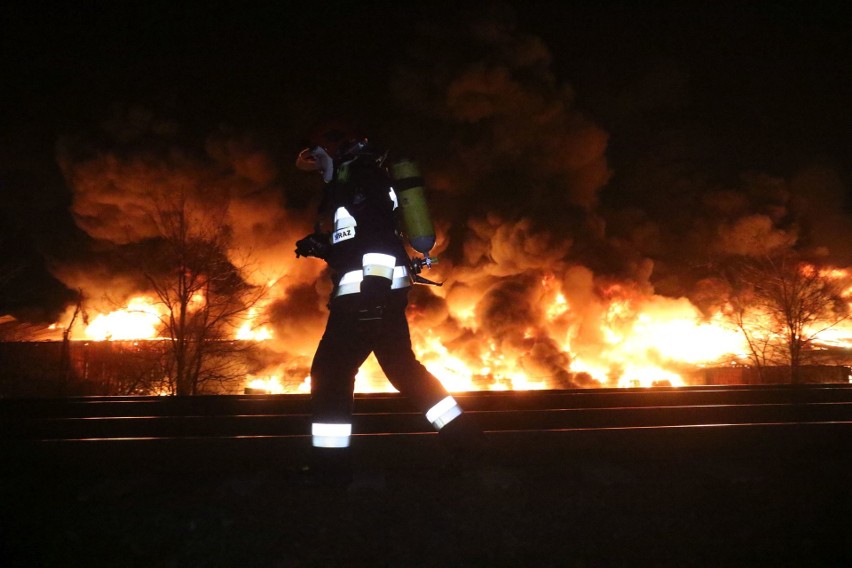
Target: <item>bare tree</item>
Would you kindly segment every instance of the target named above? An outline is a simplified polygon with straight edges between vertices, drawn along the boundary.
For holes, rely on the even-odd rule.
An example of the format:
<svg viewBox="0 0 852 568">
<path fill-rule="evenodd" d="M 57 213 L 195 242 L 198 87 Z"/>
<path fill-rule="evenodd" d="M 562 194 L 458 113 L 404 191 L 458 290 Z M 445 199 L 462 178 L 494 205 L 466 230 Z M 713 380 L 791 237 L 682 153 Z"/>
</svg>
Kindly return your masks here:
<svg viewBox="0 0 852 568">
<path fill-rule="evenodd" d="M 180 395 L 198 394 L 212 387 L 213 383 L 225 383 L 243 378 L 237 354 L 250 346 L 233 340 L 235 332 L 245 313 L 262 298 L 265 289 L 247 283 L 248 263 L 236 267 L 228 257 L 231 236 L 222 211 L 211 213 L 209 208 L 192 207 L 185 196 L 181 195 L 159 202 L 150 213 L 160 233 L 155 252 L 144 267 L 145 277 L 165 310 L 161 319 L 170 348 L 167 369 L 168 384 L 172 393 Z"/>
<path fill-rule="evenodd" d="M 849 305 L 842 295 L 843 289 L 840 282 L 827 267 L 822 266 L 817 262 L 806 260 L 789 251 L 756 259 L 741 260 L 728 276 L 733 288 L 730 317 L 743 333 L 750 350 L 750 357 L 762 376 L 767 365 L 785 365 L 790 367 L 790 380 L 795 383 L 801 381 L 801 368 L 810 358 L 815 337 L 849 317 Z"/>
<path fill-rule="evenodd" d="M 72 374 L 71 347 L 71 333 L 74 327 L 76 319 L 81 315 L 85 318 L 87 317 L 83 308 L 83 302 L 84 298 L 82 290 L 78 289 L 76 292 L 76 299 L 71 317 L 67 326 L 63 329 L 62 336 L 62 346 L 60 356 L 60 374 L 61 390 L 65 393 Z"/>
</svg>

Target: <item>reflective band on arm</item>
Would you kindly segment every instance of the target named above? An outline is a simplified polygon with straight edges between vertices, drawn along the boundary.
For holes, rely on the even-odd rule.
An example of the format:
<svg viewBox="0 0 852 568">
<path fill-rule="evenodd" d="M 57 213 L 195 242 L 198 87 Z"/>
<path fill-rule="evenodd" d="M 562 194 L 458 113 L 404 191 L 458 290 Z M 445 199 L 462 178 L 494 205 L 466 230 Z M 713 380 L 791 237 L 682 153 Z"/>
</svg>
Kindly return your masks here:
<svg viewBox="0 0 852 568">
<path fill-rule="evenodd" d="M 426 413 L 426 417 L 436 430 L 440 430 L 444 426 L 463 413 L 462 410 L 452 396 L 447 396 L 431 408 Z"/>
<path fill-rule="evenodd" d="M 345 207 L 339 207 L 336 211 L 334 217 L 334 225 L 335 231 L 346 228 L 357 226 L 357 222 L 353 216 L 348 211 Z"/>
<path fill-rule="evenodd" d="M 396 260 L 394 256 L 381 253 L 368 253 L 363 255 L 362 262 L 364 276 L 379 276 L 391 280 L 393 279 Z"/>
<path fill-rule="evenodd" d="M 334 423 L 312 423 L 312 444 L 314 447 L 333 448 L 344 448 L 349 447 L 352 429 L 352 424 Z"/>
</svg>

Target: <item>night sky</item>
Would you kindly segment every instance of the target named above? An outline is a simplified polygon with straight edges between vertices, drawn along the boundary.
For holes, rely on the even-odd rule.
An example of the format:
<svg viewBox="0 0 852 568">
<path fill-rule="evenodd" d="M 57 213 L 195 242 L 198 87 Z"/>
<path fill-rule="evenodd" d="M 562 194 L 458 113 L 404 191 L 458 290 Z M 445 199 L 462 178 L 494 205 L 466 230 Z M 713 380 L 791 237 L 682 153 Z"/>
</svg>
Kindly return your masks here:
<svg viewBox="0 0 852 568">
<path fill-rule="evenodd" d="M 104 194 L 86 194 L 89 174 L 103 181 L 102 155 L 127 165 L 144 156 L 173 156 L 175 148 L 216 161 L 217 141 L 240 141 L 252 156 L 263 156 L 262 174 L 239 169 L 245 201 L 252 192 L 281 193 L 288 216 L 308 215 L 312 197 L 291 162 L 313 125 L 331 116 L 350 119 L 381 144 L 417 157 L 433 176 L 436 214 L 450 222 L 450 258 L 476 266 L 465 243 L 489 237 L 474 221 L 493 211 L 509 223 L 531 218 L 530 234 L 549 233 L 553 249 L 571 241 L 569 256 L 599 274 L 649 281 L 660 294 L 688 294 L 701 275 L 694 270 L 716 254 L 750 254 L 735 235 L 767 219 L 766 234 L 792 246 L 825 248 L 835 264 L 852 265 L 849 234 L 852 140 L 852 83 L 848 17 L 835 2 L 345 2 L 289 3 L 101 2 L 12 2 L 0 8 L 3 93 L 0 133 L 0 313 L 35 321 L 51 321 L 72 297 L 68 266 L 85 263 L 108 244 L 127 245 L 111 237 L 110 228 L 79 221 L 82 209 Z"/>
</svg>

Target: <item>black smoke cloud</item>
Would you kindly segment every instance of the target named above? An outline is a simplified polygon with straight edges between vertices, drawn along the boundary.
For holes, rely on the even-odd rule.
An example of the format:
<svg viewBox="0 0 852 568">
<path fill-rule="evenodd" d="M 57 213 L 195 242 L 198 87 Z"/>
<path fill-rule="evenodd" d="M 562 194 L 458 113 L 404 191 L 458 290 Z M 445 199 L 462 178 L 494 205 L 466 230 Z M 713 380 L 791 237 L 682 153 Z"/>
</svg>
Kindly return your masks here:
<svg viewBox="0 0 852 568">
<path fill-rule="evenodd" d="M 78 228 L 86 235 L 83 251 L 54 265 L 54 274 L 71 289 L 82 289 L 92 308 L 100 310 L 117 307 L 131 295 L 147 292 L 147 285 L 138 267 L 156 257 L 160 229 L 156 221 L 157 209 L 184 198 L 191 210 L 223 222 L 233 244 L 231 259 L 253 283 L 262 286 L 284 277 L 296 279 L 316 277 L 317 268 L 291 262 L 292 242 L 309 230 L 310 218 L 289 212 L 279 173 L 279 166 L 272 153 L 251 133 L 221 126 L 207 130 L 188 130 L 179 118 L 138 105 L 114 105 L 101 122 L 62 138 L 58 145 L 57 161 L 72 192 L 70 211 Z"/>
<path fill-rule="evenodd" d="M 392 80 L 395 102 L 416 135 L 431 138 L 431 143 L 409 136 L 410 146 L 425 150 L 427 174 L 440 218 L 447 222 L 440 247 L 448 282 L 439 293 L 455 305 L 475 304 L 477 336 L 499 342 L 499 351 L 538 369 L 537 376 L 554 376 L 568 361 L 563 332 L 588 345 L 594 344 L 606 288 L 617 281 L 642 294 L 692 298 L 699 307 L 719 306 L 725 290 L 710 285 L 714 268 L 731 257 L 760 256 L 792 248 L 818 253 L 848 266 L 848 191 L 835 168 L 803 161 L 776 175 L 738 166 L 753 156 L 757 165 L 764 152 L 748 152 L 748 141 L 726 139 L 717 128 L 702 131 L 691 112 L 690 75 L 673 62 L 653 66 L 625 90 L 620 109 L 622 124 L 629 122 L 628 137 L 639 146 L 615 173 L 607 156 L 609 134 L 578 103 L 572 86 L 560 82 L 552 71 L 552 56 L 544 42 L 515 26 L 511 15 L 500 14 L 423 29 L 422 41 Z M 587 313 L 577 306 L 573 331 L 556 330 L 545 312 L 531 308 L 553 298 L 543 297 L 539 282 L 552 276 L 571 297 L 589 297 Z M 579 268 L 591 271 L 585 286 L 576 287 L 574 278 Z M 733 152 L 741 152 L 737 159 L 722 163 Z M 718 294 L 711 302 L 704 296 L 714 289 Z"/>
<path fill-rule="evenodd" d="M 321 263 L 292 258 L 292 242 L 310 230 L 319 181 L 302 177 L 292 168 L 293 156 L 310 123 L 349 112 L 392 157 L 413 156 L 423 168 L 439 235 L 435 252 L 441 259 L 430 277 L 446 282 L 442 288 L 419 288 L 413 297 L 412 317 L 416 330 L 437 329 L 459 353 L 481 354 L 490 339 L 536 374 L 557 376 L 570 360 L 565 338 L 573 337 L 572 350 L 598 345 L 607 287 L 619 282 L 641 293 L 694 297 L 707 292 L 708 266 L 729 255 L 758 255 L 779 247 L 811 247 L 843 252 L 837 244 L 849 241 L 844 180 L 832 164 L 804 164 L 793 170 L 770 173 L 746 167 L 748 152 L 722 168 L 728 144 L 744 151 L 748 143 L 730 140 L 721 129 L 702 130 L 694 109 L 693 75 L 672 59 L 640 69 L 607 100 L 591 101 L 555 71 L 561 62 L 543 39 L 526 30 L 512 10 L 457 9 L 396 29 L 394 46 L 375 59 L 359 56 L 362 46 L 346 35 L 306 63 L 305 51 L 255 53 L 252 68 L 265 60 L 280 78 L 261 95 L 257 78 L 242 74 L 223 94 L 238 100 L 247 92 L 266 105 L 236 115 L 208 102 L 201 114 L 188 99 L 113 105 L 60 141 L 57 160 L 73 198 L 69 210 L 89 241 L 83 252 L 51 267 L 69 288 L 136 290 L 140 284 L 114 267 L 109 251 L 142 244 L 155 234 L 145 212 L 152 192 L 186 192 L 202 207 L 224 209 L 239 248 L 253 251 L 266 271 L 279 277 L 268 314 L 282 337 L 296 337 L 295 329 L 318 333 L 326 290 Z M 540 308 L 561 292 L 569 299 L 572 312 L 555 317 Z M 281 58 L 299 56 L 299 71 L 282 67 Z M 361 72 L 369 60 L 382 74 Z M 347 63 L 336 75 L 334 61 Z"/>
</svg>

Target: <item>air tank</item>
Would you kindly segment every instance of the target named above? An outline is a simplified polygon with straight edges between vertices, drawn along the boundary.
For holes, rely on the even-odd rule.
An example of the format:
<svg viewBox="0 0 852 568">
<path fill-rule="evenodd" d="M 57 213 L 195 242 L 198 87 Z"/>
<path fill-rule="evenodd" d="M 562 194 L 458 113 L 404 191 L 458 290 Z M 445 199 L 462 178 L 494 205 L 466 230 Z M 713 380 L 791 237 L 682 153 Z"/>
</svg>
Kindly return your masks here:
<svg viewBox="0 0 852 568">
<path fill-rule="evenodd" d="M 403 228 L 404 233 L 412 248 L 427 257 L 430 250 L 434 247 L 436 239 L 434 228 L 426 199 L 424 185 L 418 166 L 412 160 L 401 160 L 391 165 L 391 173 L 394 180 L 394 190 L 398 198 L 400 208 L 402 212 Z"/>
</svg>

